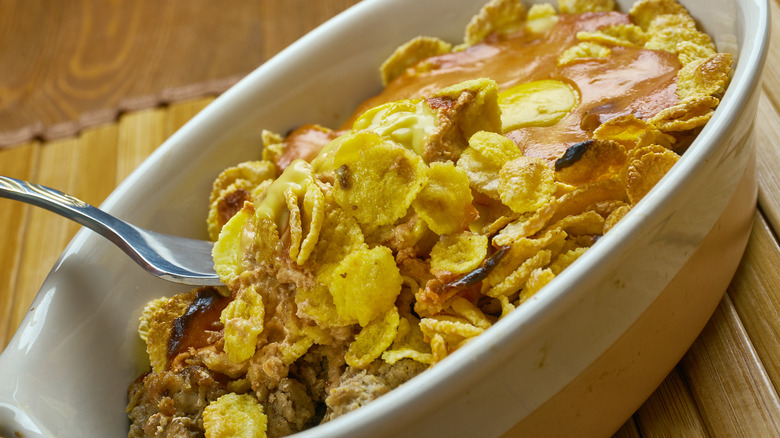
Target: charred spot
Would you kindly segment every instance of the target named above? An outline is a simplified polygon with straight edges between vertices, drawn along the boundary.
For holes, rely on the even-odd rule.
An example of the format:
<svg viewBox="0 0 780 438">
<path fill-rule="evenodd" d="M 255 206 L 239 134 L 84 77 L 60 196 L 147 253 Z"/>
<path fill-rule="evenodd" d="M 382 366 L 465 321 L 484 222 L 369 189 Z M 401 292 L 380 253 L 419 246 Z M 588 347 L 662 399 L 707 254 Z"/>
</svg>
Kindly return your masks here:
<svg viewBox="0 0 780 438">
<path fill-rule="evenodd" d="M 219 215 L 218 217 L 219 223 L 223 225 L 228 222 L 230 218 L 231 218 L 243 208 L 244 202 L 251 199 L 249 192 L 243 189 L 238 189 L 228 194 L 219 201 L 218 209 L 217 210 Z"/>
<path fill-rule="evenodd" d="M 493 254 L 486 261 L 483 265 L 473 270 L 462 277 L 454 281 L 444 285 L 444 289 L 451 288 L 458 288 L 471 286 L 485 279 L 496 266 L 508 251 L 509 247 L 505 246 L 500 249 Z"/>
<path fill-rule="evenodd" d="M 216 288 L 208 286 L 198 289 L 196 297 L 181 316 L 174 320 L 167 346 L 168 359 L 173 359 L 179 354 L 192 347 L 198 348 L 207 345 L 207 331 L 221 330 L 220 316 L 222 311 L 227 305 L 230 299 L 219 294 Z"/>
<path fill-rule="evenodd" d="M 348 166 L 345 164 L 338 167 L 335 171 L 336 175 L 341 188 L 344 190 L 349 190 L 351 187 L 351 177 L 350 179 L 351 174 Z"/>
<path fill-rule="evenodd" d="M 574 144 L 567 149 L 562 156 L 555 161 L 555 170 L 559 171 L 574 164 L 579 161 L 587 150 L 594 142 L 593 140 L 586 140 L 586 141 Z"/>
</svg>

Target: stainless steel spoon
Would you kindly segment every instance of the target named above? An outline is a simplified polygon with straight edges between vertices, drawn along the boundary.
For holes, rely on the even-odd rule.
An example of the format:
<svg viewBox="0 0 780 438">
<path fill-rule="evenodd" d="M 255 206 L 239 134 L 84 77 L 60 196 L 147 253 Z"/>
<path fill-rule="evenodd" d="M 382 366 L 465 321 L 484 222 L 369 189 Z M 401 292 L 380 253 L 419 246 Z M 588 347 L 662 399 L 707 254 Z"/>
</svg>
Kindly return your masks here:
<svg viewBox="0 0 780 438">
<path fill-rule="evenodd" d="M 91 229 L 114 243 L 143 268 L 155 276 L 173 282 L 194 285 L 222 285 L 215 271 L 211 251 L 214 243 L 205 241 L 178 237 L 154 232 L 140 228 L 119 219 L 74 197 L 48 187 L 0 175 L 0 197 L 17 200 L 47 209 Z"/>
</svg>

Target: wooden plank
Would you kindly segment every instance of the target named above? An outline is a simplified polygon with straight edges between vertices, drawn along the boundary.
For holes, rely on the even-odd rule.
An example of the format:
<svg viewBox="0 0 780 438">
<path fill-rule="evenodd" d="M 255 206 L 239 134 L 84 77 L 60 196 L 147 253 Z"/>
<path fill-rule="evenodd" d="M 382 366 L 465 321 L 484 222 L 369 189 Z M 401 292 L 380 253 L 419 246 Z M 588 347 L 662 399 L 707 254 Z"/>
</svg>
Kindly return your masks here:
<svg viewBox="0 0 780 438">
<path fill-rule="evenodd" d="M 48 139 L 76 135 L 82 128 L 116 121 L 119 112 L 136 110 L 221 92 L 302 35 L 360 0 L 234 0 L 228 5 L 208 0 L 170 0 L 162 3 L 155 0 L 55 2 L 44 0 L 7 0 L 0 3 L 0 78 L 0 147 L 16 144 L 38 135 Z"/>
<path fill-rule="evenodd" d="M 170 105 L 167 110 L 167 118 L 165 130 L 165 134 L 166 138 L 174 133 L 193 117 L 205 108 L 209 104 L 215 99 L 211 96 L 202 98 L 190 100 Z"/>
<path fill-rule="evenodd" d="M 780 191 L 780 148 L 778 148 L 778 139 L 780 139 L 780 118 L 777 108 L 765 93 L 760 98 L 754 128 L 757 158 L 757 178 L 759 187 L 758 196 L 759 205 L 773 229 L 780 230 L 780 199 L 777 195 Z"/>
<path fill-rule="evenodd" d="M 166 139 L 166 110 L 161 108 L 155 108 L 126 114 L 120 118 L 118 126 L 118 150 L 117 185 L 123 180 L 145 159 Z"/>
<path fill-rule="evenodd" d="M 632 416 L 613 436 L 613 438 L 641 438 L 642 436 L 639 431 L 633 417 Z"/>
<path fill-rule="evenodd" d="M 766 370 L 768 376 L 776 391 L 780 390 L 780 273 L 777 268 L 780 264 L 780 247 L 771 228 L 761 215 L 757 213 L 748 247 L 729 290 L 729 294 L 737 314 L 756 351 L 758 357 Z"/>
<path fill-rule="evenodd" d="M 727 293 L 701 335 L 686 354 L 681 363 L 684 377 L 688 383 L 710 436 L 715 437 L 761 437 L 780 436 L 780 400 L 751 344 Z"/>
<path fill-rule="evenodd" d="M 680 369 L 676 367 L 669 375 L 662 384 L 637 412 L 635 416 L 640 433 L 643 438 L 664 437 L 681 437 L 694 438 L 699 437 L 706 438 L 708 433 L 689 388 L 682 376 Z"/>
<path fill-rule="evenodd" d="M 24 237 L 28 227 L 28 219 L 31 206 L 19 202 L 6 199 L 0 199 L 0 233 L 2 240 L 0 247 L 0 352 L 4 349 L 17 328 L 11 324 L 11 318 L 15 301 L 19 292 L 17 281 L 21 267 L 21 257 L 24 246 Z M 0 174 L 24 180 L 35 180 L 36 161 L 40 147 L 39 143 L 31 142 L 11 150 L 0 151 Z"/>
</svg>

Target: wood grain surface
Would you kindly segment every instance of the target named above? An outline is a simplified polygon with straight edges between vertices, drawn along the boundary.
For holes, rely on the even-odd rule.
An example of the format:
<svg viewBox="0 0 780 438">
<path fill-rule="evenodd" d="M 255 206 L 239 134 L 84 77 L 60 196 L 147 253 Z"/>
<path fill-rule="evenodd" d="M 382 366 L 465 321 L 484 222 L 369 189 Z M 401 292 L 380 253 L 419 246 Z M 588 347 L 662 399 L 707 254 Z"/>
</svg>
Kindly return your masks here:
<svg viewBox="0 0 780 438">
<path fill-rule="evenodd" d="M 221 92 L 280 50 L 328 18 L 354 4 L 359 0 L 168 0 L 164 1 L 148 0 L 118 1 L 90 0 L 55 1 L 45 0 L 3 0 L 0 6 L 0 147 L 16 144 L 36 137 L 48 140 L 76 134 L 85 127 L 115 121 L 119 113 Z"/>
<path fill-rule="evenodd" d="M 773 35 L 754 129 L 758 150 L 759 203 L 748 248 L 720 306 L 694 345 L 651 397 L 614 436 L 618 437 L 780 437 L 780 271 L 780 243 L 780 146 L 780 15 L 778 0 L 772 0 Z M 49 141 L 30 140 L 0 151 L 0 174 L 26 179 L 58 188 L 97 205 L 160 143 L 212 100 L 209 96 L 124 112 L 110 123 L 79 130 L 79 134 Z M 18 114 L 51 121 L 53 127 L 75 115 L 89 103 L 118 109 L 122 100 L 153 95 L 152 87 L 182 86 L 240 73 L 244 60 L 230 66 L 213 66 L 208 79 L 179 68 L 181 76 L 161 70 L 162 56 L 133 72 L 141 86 L 125 72 L 113 79 L 97 74 L 92 78 L 106 85 L 94 94 L 84 93 L 77 104 L 62 104 L 69 97 L 59 86 L 79 82 L 70 70 L 57 75 L 41 66 L 41 60 L 26 61 L 37 67 L 14 68 L 10 75 L 0 75 L 0 132 L 12 132 L 8 127 L 23 119 L 8 116 L 11 108 L 27 108 Z M 0 199 L 0 347 L 6 347 L 48 271 L 79 227 L 51 213 L 8 200 Z M 233 29 L 224 34 L 257 32 L 258 39 L 230 45 L 230 51 L 249 49 L 256 64 L 282 48 L 315 25 L 354 2 L 350 1 L 271 0 L 254 2 L 236 2 L 236 9 L 255 16 L 253 26 L 230 11 L 212 11 L 212 20 L 249 26 L 243 30 Z M 14 0 L 0 3 L 0 54 L 8 48 L 9 24 L 22 28 L 2 12 L 10 8 L 16 18 L 52 3 L 58 15 L 75 14 L 75 19 L 109 30 L 110 24 L 83 17 L 100 2 L 67 2 L 81 12 L 66 11 L 65 3 Z M 110 58 L 99 60 L 96 52 L 84 47 L 92 66 L 110 67 L 130 61 Z M 115 24 L 116 39 L 105 42 L 105 48 L 124 47 L 118 33 L 130 31 L 130 23 L 119 19 Z M 30 38 L 56 39 L 56 30 L 46 29 L 43 36 L 27 28 Z M 36 57 L 15 47 L 16 58 Z M 0 71 L 8 71 L 7 57 L 0 57 Z M 178 53 L 178 62 L 201 62 Z M 152 3 L 138 1 L 139 14 Z M 235 54 L 220 54 L 227 60 L 236 60 Z M 53 26 L 67 26 L 50 17 Z M 130 7 L 118 1 L 114 8 Z M 206 10 L 210 5 L 194 1 Z M 216 17 L 221 12 L 233 17 Z"/>
</svg>

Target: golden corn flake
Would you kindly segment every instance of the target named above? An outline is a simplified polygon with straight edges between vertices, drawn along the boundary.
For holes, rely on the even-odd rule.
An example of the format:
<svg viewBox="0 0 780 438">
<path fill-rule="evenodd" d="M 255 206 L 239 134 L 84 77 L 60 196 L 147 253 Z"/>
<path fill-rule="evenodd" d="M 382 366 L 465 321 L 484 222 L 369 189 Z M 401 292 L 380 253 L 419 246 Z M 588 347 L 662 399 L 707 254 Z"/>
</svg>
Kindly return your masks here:
<svg viewBox="0 0 780 438">
<path fill-rule="evenodd" d="M 229 219 L 242 208 L 244 201 L 252 201 L 252 195 L 258 187 L 272 181 L 276 172 L 274 163 L 266 161 L 249 161 L 227 169 L 222 172 L 214 182 L 209 201 L 209 211 L 207 221 L 207 227 L 210 239 L 214 241 L 218 239 L 220 230 Z"/>
<path fill-rule="evenodd" d="M 707 96 L 719 94 L 723 92 L 729 79 L 729 74 L 732 62 L 732 56 L 729 54 L 717 54 L 705 59 L 700 59 L 689 63 L 680 70 L 677 77 L 677 95 L 682 100 L 699 96 Z"/>
<path fill-rule="evenodd" d="M 146 330 L 146 349 L 152 369 L 156 372 L 161 372 L 168 366 L 168 344 L 172 327 L 175 319 L 183 315 L 187 308 L 195 298 L 196 292 L 192 291 L 187 293 L 178 294 L 169 299 L 160 300 L 156 300 L 148 305 L 148 312 L 152 314 L 147 320 L 148 327 Z"/>
<path fill-rule="evenodd" d="M 254 355 L 258 335 L 262 332 L 265 313 L 265 308 L 261 297 L 253 284 L 240 290 L 236 296 L 223 310 L 220 316 L 220 320 L 224 326 L 224 350 L 231 362 L 238 363 L 248 359 Z"/>
<path fill-rule="evenodd" d="M 336 171 L 335 200 L 347 213 L 355 217 L 359 223 L 377 225 L 391 224 L 406 214 L 413 201 L 427 181 L 427 167 L 420 156 L 400 146 L 381 140 L 377 134 L 366 132 L 355 133 L 352 142 L 344 143 L 333 158 Z"/>
<path fill-rule="evenodd" d="M 353 125 L 353 131 L 370 131 L 376 133 L 384 140 L 390 140 L 420 155 L 424 153 L 425 149 L 431 141 L 432 136 L 440 125 L 439 116 L 424 99 L 418 98 L 390 102 L 371 108 L 357 118 Z M 354 136 L 347 135 L 340 148 L 353 148 L 361 143 L 348 140 Z"/>
<path fill-rule="evenodd" d="M 632 21 L 644 29 L 648 29 L 651 23 L 655 17 L 665 15 L 689 15 L 687 10 L 675 0 L 638 0 L 629 11 L 629 15 Z"/>
<path fill-rule="evenodd" d="M 307 352 L 314 343 L 314 339 L 306 335 L 302 330 L 301 332 L 289 339 L 289 335 L 285 342 L 280 344 L 279 349 L 281 356 L 282 363 L 286 366 L 290 365 Z"/>
<path fill-rule="evenodd" d="M 442 335 L 437 333 L 433 335 L 430 339 L 430 345 L 432 353 L 431 352 L 432 357 L 431 362 L 433 364 L 437 363 L 445 358 L 449 353 L 447 343 L 444 339 Z"/>
<path fill-rule="evenodd" d="M 648 121 L 662 131 L 686 131 L 704 126 L 709 120 L 719 102 L 717 98 L 710 96 L 698 96 L 689 98 L 674 106 L 662 110 Z"/>
<path fill-rule="evenodd" d="M 674 137 L 664 133 L 651 124 L 647 122 L 637 118 L 632 114 L 628 114 L 613 118 L 601 124 L 593 133 L 593 138 L 597 140 L 609 140 L 622 144 L 628 150 L 638 147 L 654 144 L 670 147 L 676 141 Z"/>
<path fill-rule="evenodd" d="M 531 5 L 527 13 L 525 29 L 533 33 L 541 33 L 546 31 L 553 27 L 558 22 L 558 17 L 556 9 L 549 3 Z"/>
<path fill-rule="evenodd" d="M 557 61 L 557 66 L 563 66 L 574 62 L 578 60 L 588 60 L 609 57 L 612 51 L 609 47 L 593 42 L 582 42 L 568 48 L 562 52 Z"/>
<path fill-rule="evenodd" d="M 370 363 L 379 358 L 382 353 L 392 344 L 396 337 L 399 324 L 399 314 L 397 309 L 394 305 L 381 317 L 373 320 L 364 327 L 358 334 L 350 345 L 345 356 L 345 360 L 349 366 L 362 369 L 367 367 Z"/>
<path fill-rule="evenodd" d="M 325 198 L 323 192 L 313 180 L 307 180 L 306 185 L 306 190 L 303 201 L 302 227 L 306 237 L 302 240 L 300 251 L 297 256 L 297 264 L 302 265 L 306 262 L 313 251 L 317 242 L 323 225 L 325 212 Z"/>
<path fill-rule="evenodd" d="M 458 274 L 466 273 L 478 268 L 487 255 L 487 250 L 488 240 L 487 236 L 465 232 L 461 233 L 441 236 L 439 240 L 433 247 L 431 251 L 431 268 L 437 270 L 450 272 Z"/>
<path fill-rule="evenodd" d="M 433 317 L 429 318 L 423 318 L 420 322 L 420 329 L 427 338 L 431 339 L 437 335 L 441 336 L 449 345 L 455 345 L 462 340 L 477 336 L 484 332 L 484 329 L 475 326 L 466 322 L 442 319 L 438 317 Z"/>
<path fill-rule="evenodd" d="M 267 418 L 263 411 L 263 407 L 253 395 L 229 393 L 208 404 L 203 411 L 203 424 L 206 438 L 266 438 Z"/>
<path fill-rule="evenodd" d="M 605 27 L 597 31 L 590 32 L 584 31 L 577 32 L 577 40 L 606 45 L 629 46 L 643 46 L 647 39 L 644 31 L 638 26 L 631 24 L 624 24 Z"/>
<path fill-rule="evenodd" d="M 452 45 L 438 38 L 425 36 L 419 36 L 397 48 L 394 52 L 380 67 L 380 73 L 385 86 L 394 79 L 399 76 L 410 67 L 428 58 L 442 54 L 449 53 L 452 49 Z"/>
<path fill-rule="evenodd" d="M 313 253 L 314 260 L 320 267 L 318 274 L 324 277 L 329 277 L 330 271 L 349 254 L 366 247 L 364 235 L 356 220 L 341 209 L 331 204 L 329 207 L 326 203 L 326 211 L 318 240 Z"/>
<path fill-rule="evenodd" d="M 484 313 L 480 308 L 464 298 L 460 297 L 455 297 L 452 302 L 451 305 L 452 310 L 467 320 L 473 325 L 482 329 L 487 329 L 492 325 L 492 321 Z"/>
<path fill-rule="evenodd" d="M 563 252 L 560 254 L 550 263 L 549 268 L 554 275 L 558 275 L 566 268 L 579 258 L 583 254 L 587 251 L 588 247 L 579 247 Z"/>
<path fill-rule="evenodd" d="M 455 233 L 468 228 L 468 224 L 475 219 L 477 212 L 471 203 L 473 199 L 469 184 L 469 178 L 463 170 L 455 167 L 452 163 L 435 162 L 430 165 L 427 182 L 412 204 L 416 213 L 422 218 L 430 229 L 439 235 Z"/>
<path fill-rule="evenodd" d="M 363 328 L 372 320 L 381 315 L 392 307 L 401 289 L 402 279 L 391 250 L 383 246 L 378 246 L 372 249 L 364 249 L 356 251 L 347 255 L 331 274 L 328 285 L 331 294 L 339 316 L 346 320 L 357 321 Z"/>
<path fill-rule="evenodd" d="M 611 178 L 620 175 L 626 163 L 627 158 L 625 147 L 619 143 L 608 140 L 590 140 L 571 146 L 555 164 L 555 179 L 566 184 L 579 185 Z"/>
<path fill-rule="evenodd" d="M 169 301 L 169 297 L 161 297 L 150 301 L 145 305 L 141 315 L 139 318 L 139 323 L 137 331 L 140 338 L 146 343 L 148 335 L 154 315 Z"/>
<path fill-rule="evenodd" d="M 665 150 L 662 152 L 650 152 L 640 155 L 630 163 L 628 173 L 627 187 L 626 188 L 629 199 L 634 206 L 637 203 L 655 186 L 674 164 L 678 161 L 679 157 L 676 153 L 670 150 Z"/>
<path fill-rule="evenodd" d="M 603 234 L 605 219 L 595 211 L 590 210 L 579 214 L 565 217 L 550 226 L 550 229 L 560 229 L 564 231 L 569 235 L 575 236 L 584 235 L 599 235 Z"/>
<path fill-rule="evenodd" d="M 455 105 L 458 109 L 452 122 L 457 130 L 458 135 L 463 136 L 466 140 L 479 131 L 499 132 L 501 126 L 500 111 L 498 104 L 498 86 L 495 81 L 485 78 L 469 80 L 442 89 L 434 93 L 432 97 L 452 100 L 461 105 Z"/>
<path fill-rule="evenodd" d="M 353 321 L 346 320 L 339 316 L 338 311 L 334 303 L 333 298 L 327 287 L 323 284 L 318 283 L 310 287 L 298 287 L 295 296 L 295 301 L 299 316 L 302 318 L 312 319 L 319 327 L 329 328 L 330 327 L 340 327 L 348 325 Z"/>
<path fill-rule="evenodd" d="M 274 163 L 278 162 L 279 158 L 283 155 L 285 147 L 284 138 L 280 134 L 267 130 L 263 129 L 261 133 L 261 141 L 263 146 L 262 153 L 262 159 Z"/>
<path fill-rule="evenodd" d="M 497 247 L 506 246 L 532 235 L 543 229 L 556 212 L 558 204 L 554 202 L 540 208 L 535 212 L 526 214 L 506 225 L 493 239 L 493 245 Z"/>
<path fill-rule="evenodd" d="M 561 14 L 575 14 L 589 12 L 606 12 L 615 10 L 615 4 L 614 0 L 558 0 L 558 8 Z"/>
<path fill-rule="evenodd" d="M 530 274 L 518 298 L 518 304 L 524 302 L 535 294 L 554 279 L 555 275 L 551 269 L 547 268 L 537 268 Z"/>
<path fill-rule="evenodd" d="M 494 33 L 509 33 L 519 28 L 524 22 L 526 15 L 526 9 L 523 3 L 518 0 L 491 0 L 482 7 L 478 14 L 473 17 L 466 27 L 466 33 L 464 39 L 464 43 L 468 46 L 473 45 L 481 41 L 487 36 Z"/>
<path fill-rule="evenodd" d="M 668 27 L 653 33 L 648 34 L 647 42 L 643 45 L 645 49 L 656 50 L 662 50 L 673 53 L 678 53 L 678 44 L 684 41 L 707 48 L 716 49 L 713 43 L 708 35 L 697 30 L 683 27 Z"/>
<path fill-rule="evenodd" d="M 533 270 L 544 266 L 551 262 L 552 251 L 548 250 L 542 250 L 533 256 L 527 259 L 514 271 L 492 287 L 486 290 L 485 294 L 491 297 L 510 296 L 521 289 L 529 278 Z"/>
<path fill-rule="evenodd" d="M 550 168 L 544 160 L 528 157 L 520 157 L 505 164 L 499 173 L 499 185 L 498 189 L 501 201 L 516 213 L 533 212 L 551 201 L 556 188 L 554 171 Z"/>
<path fill-rule="evenodd" d="M 676 49 L 678 55 L 678 59 L 683 67 L 695 61 L 711 58 L 717 54 L 715 48 L 711 46 L 704 46 L 687 41 L 684 41 L 677 44 Z"/>
<path fill-rule="evenodd" d="M 578 187 L 573 191 L 562 196 L 555 201 L 555 212 L 550 219 L 552 223 L 556 222 L 567 216 L 571 216 L 579 214 L 587 210 L 592 206 L 600 202 L 609 201 L 625 201 L 627 198 L 625 184 L 622 178 L 614 178 L 591 183 Z"/>
<path fill-rule="evenodd" d="M 209 200 L 210 204 L 214 202 L 219 196 L 222 191 L 239 181 L 243 181 L 252 186 L 256 186 L 262 182 L 276 177 L 276 167 L 272 162 L 266 161 L 248 161 L 226 169 L 222 171 L 213 184 L 212 191 Z"/>
<path fill-rule="evenodd" d="M 604 232 L 605 234 L 630 211 L 631 207 L 628 205 L 624 205 L 619 207 L 609 214 L 605 220 L 604 227 Z"/>
<path fill-rule="evenodd" d="M 500 92 L 498 96 L 498 104 L 501 110 L 502 132 L 507 132 L 521 128 L 530 127 L 540 127 L 551 126 L 557 123 L 567 115 L 579 102 L 579 94 L 571 85 L 557 80 L 547 79 L 520 84 Z"/>
<path fill-rule="evenodd" d="M 291 260 L 296 260 L 300 247 L 301 242 L 303 238 L 303 225 L 302 225 L 300 209 L 298 205 L 298 199 L 294 190 L 290 188 L 284 191 L 284 197 L 289 215 L 288 222 L 290 235 L 289 256 Z"/>
<path fill-rule="evenodd" d="M 676 27 L 679 28 L 685 28 L 695 30 L 696 28 L 696 24 L 692 17 L 687 12 L 681 13 L 660 14 L 653 17 L 650 22 L 647 28 L 647 33 L 657 33 L 666 28 Z"/>
<path fill-rule="evenodd" d="M 233 279 L 237 277 L 243 270 L 243 251 L 236 250 L 242 248 L 241 244 L 244 227 L 254 216 L 254 212 L 252 208 L 245 207 L 230 219 L 221 230 L 219 238 L 214 245 L 212 252 L 216 272 L 223 283 L 227 284 Z"/>
<path fill-rule="evenodd" d="M 388 363 L 393 364 L 402 359 L 409 358 L 424 364 L 432 364 L 431 346 L 425 340 L 424 335 L 419 326 L 419 321 L 414 316 L 409 315 L 400 317 L 396 337 L 390 349 L 383 352 L 381 358 Z"/>
<path fill-rule="evenodd" d="M 497 175 L 505 163 L 521 156 L 519 149 L 511 140 L 499 134 L 485 131 L 479 131 L 470 138 L 469 145 L 463 152 L 457 163 L 457 167 L 463 170 L 469 179 L 471 188 L 494 199 L 499 200 Z"/>
</svg>

